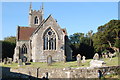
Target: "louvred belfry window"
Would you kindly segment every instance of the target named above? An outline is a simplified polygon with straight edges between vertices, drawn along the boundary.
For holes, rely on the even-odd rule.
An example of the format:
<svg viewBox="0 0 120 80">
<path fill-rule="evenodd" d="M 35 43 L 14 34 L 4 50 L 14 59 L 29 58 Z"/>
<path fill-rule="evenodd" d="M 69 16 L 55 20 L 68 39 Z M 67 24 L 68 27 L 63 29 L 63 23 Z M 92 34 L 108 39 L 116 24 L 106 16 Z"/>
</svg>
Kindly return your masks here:
<svg viewBox="0 0 120 80">
<path fill-rule="evenodd" d="M 34 22 L 34 24 L 38 24 L 38 17 L 36 15 Z"/>
</svg>

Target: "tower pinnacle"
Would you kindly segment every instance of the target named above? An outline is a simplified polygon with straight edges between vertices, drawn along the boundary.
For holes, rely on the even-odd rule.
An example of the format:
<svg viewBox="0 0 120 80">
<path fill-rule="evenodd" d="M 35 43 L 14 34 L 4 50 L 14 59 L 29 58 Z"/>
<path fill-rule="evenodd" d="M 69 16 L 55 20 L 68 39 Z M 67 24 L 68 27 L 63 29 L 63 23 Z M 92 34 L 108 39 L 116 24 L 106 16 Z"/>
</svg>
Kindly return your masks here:
<svg viewBox="0 0 120 80">
<path fill-rule="evenodd" d="M 31 13 L 32 7 L 32 3 L 30 1 L 29 13 Z"/>
<path fill-rule="evenodd" d="M 42 19 L 43 21 L 44 11 L 44 5 L 42 1 L 42 10 L 41 8 L 42 12 Z"/>
</svg>

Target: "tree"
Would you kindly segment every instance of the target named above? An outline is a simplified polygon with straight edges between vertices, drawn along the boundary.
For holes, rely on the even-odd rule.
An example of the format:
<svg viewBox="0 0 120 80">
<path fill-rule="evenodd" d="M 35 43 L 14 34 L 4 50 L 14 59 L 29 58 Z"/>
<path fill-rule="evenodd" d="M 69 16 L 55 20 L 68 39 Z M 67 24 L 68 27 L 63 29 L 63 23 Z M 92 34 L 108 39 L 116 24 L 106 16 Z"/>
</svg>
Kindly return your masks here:
<svg viewBox="0 0 120 80">
<path fill-rule="evenodd" d="M 110 21 L 104 25 L 99 27 L 98 28 L 98 32 L 94 34 L 92 38 L 93 40 L 93 45 L 97 53 L 98 52 L 102 52 L 103 50 L 111 48 L 112 45 L 113 47 L 115 45 L 116 39 L 118 39 L 120 29 L 119 25 L 120 27 L 120 20 L 112 20 Z M 111 47 L 110 45 L 109 47 L 109 43 L 111 43 Z M 118 42 L 117 43 L 118 45 Z"/>
<path fill-rule="evenodd" d="M 8 42 L 6 41 L 2 41 L 2 59 L 5 58 L 9 57 L 12 58 L 13 58 L 14 51 L 15 45 L 16 47 L 15 43 Z"/>
<path fill-rule="evenodd" d="M 2 59 L 7 58 L 8 57 L 13 58 L 14 51 L 16 44 L 16 37 L 12 36 L 4 38 L 4 41 L 1 41 L 2 45 Z"/>
<path fill-rule="evenodd" d="M 87 33 L 90 41 L 90 46 L 92 46 L 92 38 L 91 40 L 93 33 L 93 31 L 91 30 Z"/>
<path fill-rule="evenodd" d="M 14 43 L 16 43 L 16 37 L 15 36 L 12 36 L 4 38 L 4 41 Z"/>
<path fill-rule="evenodd" d="M 69 35 L 71 36 L 69 37 L 71 42 L 71 47 L 73 51 L 73 56 L 75 57 L 78 55 L 76 54 L 81 54 L 82 56 L 86 56 L 86 58 L 92 58 L 94 51 L 94 50 L 93 46 L 90 46 L 91 43 L 92 45 L 92 40 L 90 44 L 90 40 L 89 36 L 83 36 L 86 34 L 82 33 L 74 33 L 73 35 Z M 90 35 L 90 37 L 91 37 L 91 36 Z"/>
</svg>

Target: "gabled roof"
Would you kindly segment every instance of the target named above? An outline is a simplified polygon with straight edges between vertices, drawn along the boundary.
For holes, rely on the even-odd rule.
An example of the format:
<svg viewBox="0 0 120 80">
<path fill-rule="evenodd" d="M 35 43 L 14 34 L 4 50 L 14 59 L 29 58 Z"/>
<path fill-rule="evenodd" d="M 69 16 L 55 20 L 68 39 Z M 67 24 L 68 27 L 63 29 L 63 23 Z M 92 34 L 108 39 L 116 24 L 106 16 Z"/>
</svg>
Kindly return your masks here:
<svg viewBox="0 0 120 80">
<path fill-rule="evenodd" d="M 30 37 L 37 32 L 38 32 L 38 31 L 43 25 L 50 17 L 53 18 L 54 21 L 54 19 L 50 14 L 47 19 L 42 21 L 41 24 L 37 27 L 26 27 L 18 26 L 18 40 L 30 40 Z M 67 32 L 65 28 L 63 29 L 61 29 L 66 36 L 67 34 Z"/>
<path fill-rule="evenodd" d="M 18 27 L 18 40 L 29 40 L 32 33 L 34 32 L 36 28 L 34 27 Z"/>
<path fill-rule="evenodd" d="M 32 35 L 36 33 L 43 25 L 46 21 L 47 23 L 47 19 L 48 21 L 50 17 L 51 18 L 56 22 L 52 16 L 51 14 L 47 17 L 48 18 L 42 21 L 42 22 L 36 29 L 32 34 Z M 67 33 L 66 29 L 61 29 L 66 36 L 67 34 Z"/>
</svg>

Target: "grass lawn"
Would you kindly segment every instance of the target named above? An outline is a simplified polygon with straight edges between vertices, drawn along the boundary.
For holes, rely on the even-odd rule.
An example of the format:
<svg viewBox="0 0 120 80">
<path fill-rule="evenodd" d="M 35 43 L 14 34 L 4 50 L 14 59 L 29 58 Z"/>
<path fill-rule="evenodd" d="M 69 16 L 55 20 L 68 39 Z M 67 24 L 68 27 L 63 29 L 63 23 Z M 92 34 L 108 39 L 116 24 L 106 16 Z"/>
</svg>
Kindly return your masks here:
<svg viewBox="0 0 120 80">
<path fill-rule="evenodd" d="M 73 68 L 78 67 L 77 64 L 77 62 L 76 61 L 72 61 L 70 62 L 65 62 L 67 63 L 61 62 L 54 62 L 51 66 L 47 66 L 47 63 L 39 62 L 31 62 L 31 65 L 26 65 L 20 67 L 34 67 L 47 68 L 60 68 L 71 67 L 75 67 Z M 114 57 L 114 59 L 113 57 L 111 61 L 110 58 L 101 59 L 105 61 L 107 67 L 108 66 L 117 66 L 118 64 L 118 57 Z M 0 63 L 0 66 L 7 67 L 18 68 L 18 64 L 17 63 L 13 63 L 12 65 L 5 64 L 5 65 L 2 63 Z M 79 67 L 88 67 L 91 65 L 89 64 L 92 59 L 87 59 L 85 63 L 81 63 L 83 64 Z"/>
</svg>

